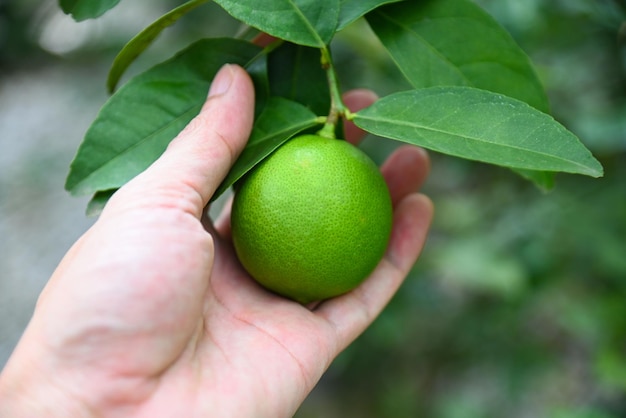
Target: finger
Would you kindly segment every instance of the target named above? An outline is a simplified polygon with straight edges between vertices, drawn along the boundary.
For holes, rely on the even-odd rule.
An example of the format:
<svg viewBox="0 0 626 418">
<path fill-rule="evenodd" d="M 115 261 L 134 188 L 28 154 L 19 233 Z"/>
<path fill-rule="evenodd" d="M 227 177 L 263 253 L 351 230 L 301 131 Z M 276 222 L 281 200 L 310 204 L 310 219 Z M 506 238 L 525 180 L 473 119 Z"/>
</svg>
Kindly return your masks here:
<svg viewBox="0 0 626 418">
<path fill-rule="evenodd" d="M 344 103 L 351 112 L 355 112 L 371 105 L 378 99 L 378 96 L 372 91 L 365 89 L 356 89 L 348 92 L 343 95 L 343 99 Z M 346 140 L 347 140 L 353 144 L 358 144 L 366 134 L 366 132 L 357 127 L 353 122 L 346 120 L 344 126 L 344 132 Z"/>
<path fill-rule="evenodd" d="M 217 74 L 211 85 L 208 97 L 200 112 L 170 144 L 161 157 L 143 173 L 130 182 L 117 193 L 111 203 L 132 199 L 136 202 L 142 198 L 153 200 L 158 204 L 179 205 L 192 212 L 198 217 L 202 215 L 203 209 L 245 145 L 252 126 L 254 107 L 254 90 L 250 77 L 241 67 L 234 65 L 225 65 Z"/>
<path fill-rule="evenodd" d="M 388 158 L 382 166 L 381 171 L 387 183 L 391 196 L 394 207 L 406 196 L 420 189 L 427 177 L 430 170 L 430 160 L 426 151 L 421 148 L 410 145 L 404 145 L 395 150 Z"/>
<path fill-rule="evenodd" d="M 432 203 L 428 197 L 420 194 L 411 194 L 399 202 L 394 214 L 394 225 L 390 242 L 386 255 L 368 279 L 354 290 L 346 294 L 322 303 L 315 312 L 329 324 L 334 331 L 337 339 L 337 350 L 341 351 L 368 327 L 382 310 L 397 290 L 416 261 L 419 254 L 424 245 L 428 229 L 432 219 L 433 209 Z"/>
</svg>

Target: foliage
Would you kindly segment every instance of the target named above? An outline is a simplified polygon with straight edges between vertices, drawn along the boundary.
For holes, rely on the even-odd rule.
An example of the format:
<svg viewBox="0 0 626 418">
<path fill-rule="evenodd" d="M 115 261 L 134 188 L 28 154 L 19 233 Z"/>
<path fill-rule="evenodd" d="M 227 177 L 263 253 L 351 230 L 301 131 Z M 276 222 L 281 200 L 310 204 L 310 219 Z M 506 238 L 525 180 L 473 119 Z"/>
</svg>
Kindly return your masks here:
<svg viewBox="0 0 626 418">
<path fill-rule="evenodd" d="M 260 114 L 269 97 L 281 96 L 319 112 L 321 103 L 330 101 L 327 119 L 320 114 L 307 119 L 324 126 L 320 135 L 334 137 L 339 117 L 351 120 L 370 133 L 410 143 L 443 153 L 511 168 L 544 188 L 553 186 L 553 173 L 562 171 L 599 177 L 603 168 L 574 135 L 549 116 L 546 96 L 527 56 L 495 20 L 469 0 L 442 0 L 437 2 L 330 0 L 317 2 L 280 0 L 244 1 L 216 0 L 231 16 L 252 28 L 251 33 L 265 32 L 278 40 L 259 52 L 247 41 L 227 38 L 198 41 L 165 62 L 135 77 L 111 96 L 89 130 L 72 164 L 66 187 L 72 194 L 95 194 L 98 207 L 109 193 L 143 170 L 162 153 L 169 141 L 199 110 L 203 94 L 221 63 L 234 62 L 256 71 L 258 99 L 256 108 Z M 364 16 L 399 69 L 414 88 L 382 99 L 367 109 L 353 114 L 343 105 L 330 46 L 336 34 Z M 206 1 L 191 0 L 160 17 L 129 42 L 115 59 L 109 75 L 108 86 L 112 92 L 125 70 L 157 37 L 160 32 Z M 94 18 L 116 5 L 115 1 L 101 0 L 92 2 L 64 1 L 60 4 L 77 19 Z M 271 152 L 297 131 L 284 129 L 283 118 L 264 119 L 264 148 Z M 248 149 L 245 160 L 238 161 L 220 191 L 224 190 L 269 153 L 257 153 Z M 132 128 L 125 117 L 132 109 L 135 115 Z M 318 53 L 319 59 L 317 66 L 313 57 Z M 248 145 L 257 148 L 256 141 Z"/>
</svg>

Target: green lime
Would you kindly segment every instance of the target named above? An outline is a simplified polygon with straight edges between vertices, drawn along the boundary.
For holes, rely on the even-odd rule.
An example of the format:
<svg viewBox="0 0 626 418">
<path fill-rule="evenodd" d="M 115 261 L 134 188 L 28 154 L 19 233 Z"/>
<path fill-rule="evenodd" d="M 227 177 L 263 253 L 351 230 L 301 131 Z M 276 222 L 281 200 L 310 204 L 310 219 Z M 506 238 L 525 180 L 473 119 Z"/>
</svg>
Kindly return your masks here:
<svg viewBox="0 0 626 418">
<path fill-rule="evenodd" d="M 250 275 L 266 288 L 302 303 L 334 297 L 353 289 L 369 275 L 384 255 L 389 240 L 392 223 L 392 210 L 389 192 L 383 177 L 374 162 L 364 153 L 346 141 L 329 139 L 313 135 L 303 135 L 290 140 L 254 168 L 241 183 L 234 198 L 231 218 L 233 243 L 239 259 Z"/>
</svg>

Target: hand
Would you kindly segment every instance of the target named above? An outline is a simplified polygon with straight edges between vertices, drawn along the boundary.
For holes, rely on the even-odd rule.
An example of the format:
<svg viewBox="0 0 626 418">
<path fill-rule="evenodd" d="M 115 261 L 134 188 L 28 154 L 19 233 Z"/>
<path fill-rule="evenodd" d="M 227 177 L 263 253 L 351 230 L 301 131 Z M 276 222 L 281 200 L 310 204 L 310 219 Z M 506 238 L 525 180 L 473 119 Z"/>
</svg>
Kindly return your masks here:
<svg viewBox="0 0 626 418">
<path fill-rule="evenodd" d="M 392 154 L 382 168 L 394 202 L 394 226 L 387 254 L 369 278 L 354 291 L 308 308 L 265 291 L 250 278 L 237 261 L 230 242 L 228 207 L 212 226 L 204 216 L 206 203 L 244 146 L 252 127 L 254 91 L 248 75 L 238 66 L 225 66 L 217 75 L 204 108 L 151 167 L 119 190 L 111 199 L 97 222 L 70 249 L 39 298 L 34 316 L 0 378 L 0 417 L 87 417 L 91 416 L 158 417 L 291 417 L 335 357 L 373 321 L 398 288 L 422 249 L 433 208 L 427 197 L 415 193 L 427 175 L 429 161 L 424 151 L 406 145 Z M 346 104 L 354 110 L 370 104 L 376 98 L 366 91 L 354 91 L 345 96 Z M 361 133 L 353 126 L 347 123 L 346 134 L 353 143 Z"/>
</svg>

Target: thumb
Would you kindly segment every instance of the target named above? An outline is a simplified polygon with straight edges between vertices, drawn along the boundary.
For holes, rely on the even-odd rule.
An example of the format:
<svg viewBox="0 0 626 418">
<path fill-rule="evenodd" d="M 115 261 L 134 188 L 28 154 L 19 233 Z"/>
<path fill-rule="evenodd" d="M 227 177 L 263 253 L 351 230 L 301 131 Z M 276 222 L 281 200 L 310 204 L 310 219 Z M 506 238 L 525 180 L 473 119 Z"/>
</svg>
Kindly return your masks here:
<svg viewBox="0 0 626 418">
<path fill-rule="evenodd" d="M 125 207 L 145 204 L 175 206 L 190 210 L 199 217 L 210 198 L 223 179 L 245 145 L 252 127 L 254 110 L 254 87 L 248 74 L 238 65 L 225 65 L 219 71 L 212 82 L 208 97 L 200 112 L 169 145 L 165 152 L 147 169 L 123 187 L 113 196 L 106 209 L 110 212 L 119 204 Z"/>
</svg>

